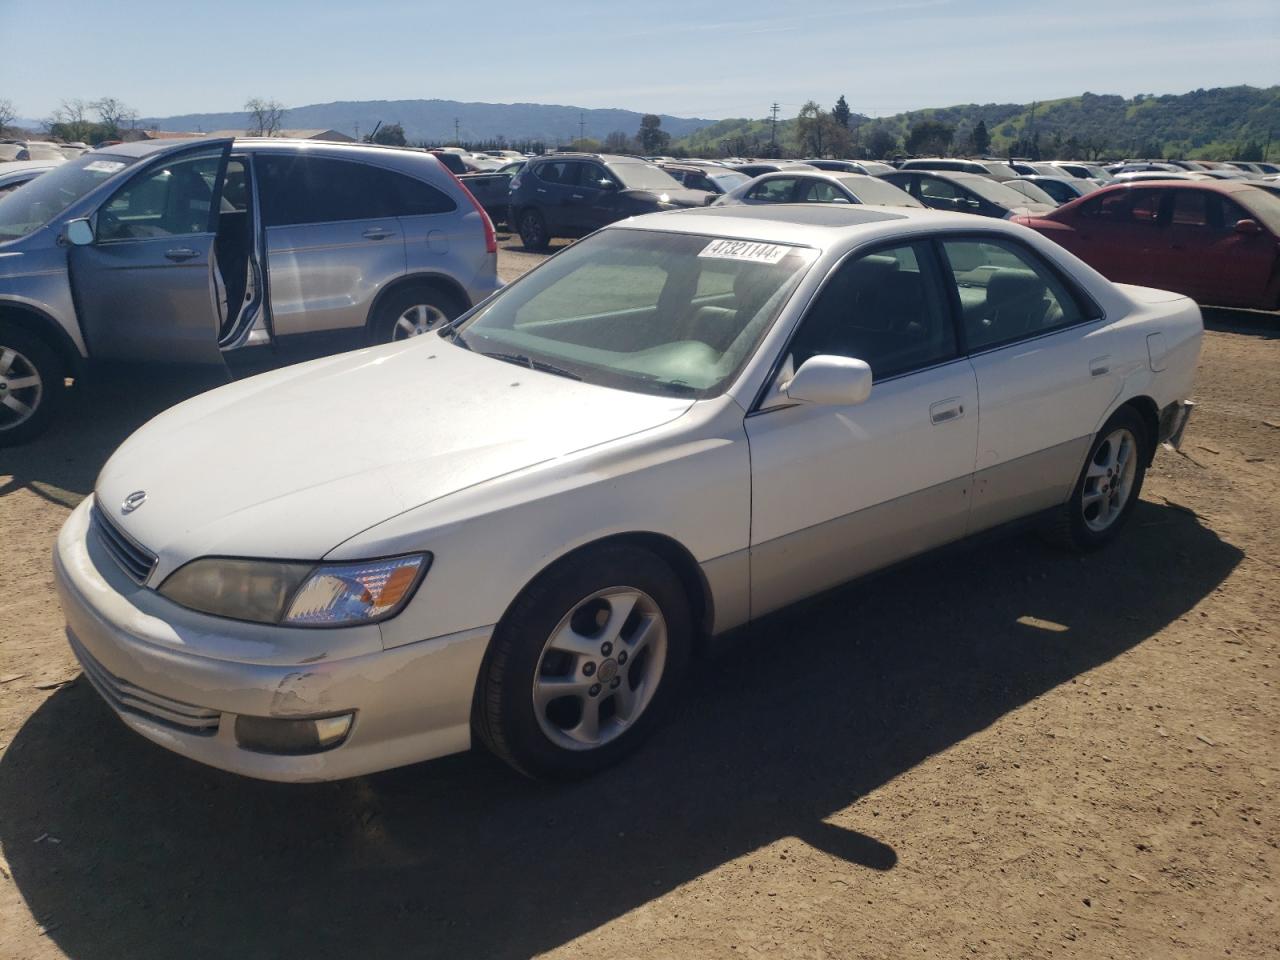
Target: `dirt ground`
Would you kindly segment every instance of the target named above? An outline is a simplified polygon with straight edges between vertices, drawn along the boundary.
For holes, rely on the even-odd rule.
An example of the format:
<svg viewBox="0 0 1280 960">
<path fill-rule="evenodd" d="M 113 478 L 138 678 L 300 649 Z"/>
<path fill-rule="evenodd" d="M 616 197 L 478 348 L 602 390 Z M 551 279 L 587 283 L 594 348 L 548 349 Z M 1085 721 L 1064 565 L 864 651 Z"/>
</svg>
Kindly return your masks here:
<svg viewBox="0 0 1280 960">
<path fill-rule="evenodd" d="M 0 844 L 0 958 L 567 957 L 642 958 L 1280 957 L 1280 805 L 1280 590 L 1280 321 L 1218 314 L 1206 339 L 1185 458 L 1161 452 L 1130 528 L 1111 548 L 1083 559 L 1058 553 L 1029 535 L 932 558 L 779 614 L 747 630 L 700 665 L 677 715 L 633 761 L 585 783 L 557 787 L 528 782 L 480 752 L 341 783 L 303 787 L 254 782 L 201 767 L 150 744 L 120 725 L 82 678 L 65 644 L 47 558 L 57 529 L 115 444 L 149 416 L 203 384 L 146 377 L 77 387 L 60 428 L 33 445 L 0 453 Z M 538 258 L 503 249 L 507 277 Z"/>
</svg>

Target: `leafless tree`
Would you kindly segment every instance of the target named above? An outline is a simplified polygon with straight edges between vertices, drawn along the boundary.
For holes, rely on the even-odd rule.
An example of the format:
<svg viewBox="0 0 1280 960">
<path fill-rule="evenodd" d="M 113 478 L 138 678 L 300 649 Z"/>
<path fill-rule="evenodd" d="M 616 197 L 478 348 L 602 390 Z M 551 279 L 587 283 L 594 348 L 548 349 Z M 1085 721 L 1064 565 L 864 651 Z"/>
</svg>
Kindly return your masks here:
<svg viewBox="0 0 1280 960">
<path fill-rule="evenodd" d="M 16 118 L 16 114 L 15 109 L 11 101 L 7 99 L 0 99 L 0 135 L 2 135 L 6 129 Z"/>
<path fill-rule="evenodd" d="M 92 109 L 97 112 L 103 131 L 104 139 L 118 139 L 121 131 L 134 125 L 137 119 L 137 111 L 114 97 L 105 97 L 90 104 Z"/>
<path fill-rule="evenodd" d="M 245 103 L 245 110 L 250 114 L 247 134 L 254 136 L 275 136 L 280 132 L 285 110 L 282 104 L 275 100 L 265 100 L 261 98 L 252 98 Z"/>
<path fill-rule="evenodd" d="M 50 133 L 71 141 L 84 141 L 92 137 L 94 123 L 87 118 L 87 113 L 91 108 L 90 103 L 78 98 L 62 100 L 52 116 L 44 122 Z"/>
</svg>

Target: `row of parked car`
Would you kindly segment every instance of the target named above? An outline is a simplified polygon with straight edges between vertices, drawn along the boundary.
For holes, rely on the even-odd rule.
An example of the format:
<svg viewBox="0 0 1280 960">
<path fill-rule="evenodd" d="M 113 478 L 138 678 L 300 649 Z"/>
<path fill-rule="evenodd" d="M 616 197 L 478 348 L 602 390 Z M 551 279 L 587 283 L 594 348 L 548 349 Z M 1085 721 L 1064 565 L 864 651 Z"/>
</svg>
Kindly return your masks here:
<svg viewBox="0 0 1280 960">
<path fill-rule="evenodd" d="M 454 173 L 462 152 L 251 138 L 116 144 L 59 164 L 0 200 L 0 442 L 17 442 L 41 431 L 55 413 L 63 380 L 101 362 L 158 360 L 210 364 L 288 361 L 437 330 L 497 289 L 495 221 L 507 221 L 530 249 L 545 250 L 556 237 L 579 237 L 627 217 L 681 208 L 807 204 L 937 209 L 1017 221 L 1052 238 L 1112 279 L 1167 288 L 1224 306 L 1280 309 L 1280 185 L 1262 179 L 1262 168 L 1223 178 L 1209 171 L 1108 170 L 1092 164 L 916 158 L 899 164 L 826 159 L 723 162 L 576 153 L 510 158 L 497 171 Z M 1153 172 L 1160 182 L 1121 179 Z"/>
</svg>

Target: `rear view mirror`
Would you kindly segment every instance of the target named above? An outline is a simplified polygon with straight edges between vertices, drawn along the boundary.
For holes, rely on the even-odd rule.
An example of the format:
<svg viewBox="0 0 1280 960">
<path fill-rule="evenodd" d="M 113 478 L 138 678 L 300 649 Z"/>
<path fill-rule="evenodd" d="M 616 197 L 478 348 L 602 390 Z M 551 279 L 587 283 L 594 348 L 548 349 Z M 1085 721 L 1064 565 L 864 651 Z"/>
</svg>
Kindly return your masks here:
<svg viewBox="0 0 1280 960">
<path fill-rule="evenodd" d="M 783 390 L 789 398 L 798 401 L 822 405 L 857 405 L 866 401 L 871 391 L 873 377 L 871 369 L 866 362 L 852 358 L 829 355 L 812 356 L 805 361 Z"/>
<path fill-rule="evenodd" d="M 65 236 L 69 243 L 76 246 L 84 246 L 92 244 L 94 240 L 94 234 L 93 229 L 88 219 L 81 218 L 69 221 L 66 225 Z"/>
<path fill-rule="evenodd" d="M 1234 224 L 1234 232 L 1245 235 L 1255 235 L 1261 232 L 1261 228 L 1257 221 L 1249 218 L 1239 220 Z"/>
</svg>

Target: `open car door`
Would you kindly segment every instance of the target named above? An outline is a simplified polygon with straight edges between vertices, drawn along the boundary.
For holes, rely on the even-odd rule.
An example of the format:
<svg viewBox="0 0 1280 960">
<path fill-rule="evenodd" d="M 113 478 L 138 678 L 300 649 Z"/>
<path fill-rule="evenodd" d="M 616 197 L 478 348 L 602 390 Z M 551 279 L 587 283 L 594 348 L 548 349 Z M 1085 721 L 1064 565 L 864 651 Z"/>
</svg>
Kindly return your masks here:
<svg viewBox="0 0 1280 960">
<path fill-rule="evenodd" d="M 155 157 L 114 192 L 90 219 L 93 235 L 69 250 L 70 275 L 82 331 L 93 360 L 160 361 L 172 363 L 222 364 L 219 337 L 220 319 L 213 249 L 218 227 L 221 197 L 231 139 L 178 146 Z"/>
</svg>

